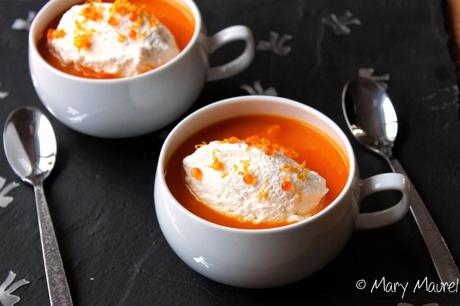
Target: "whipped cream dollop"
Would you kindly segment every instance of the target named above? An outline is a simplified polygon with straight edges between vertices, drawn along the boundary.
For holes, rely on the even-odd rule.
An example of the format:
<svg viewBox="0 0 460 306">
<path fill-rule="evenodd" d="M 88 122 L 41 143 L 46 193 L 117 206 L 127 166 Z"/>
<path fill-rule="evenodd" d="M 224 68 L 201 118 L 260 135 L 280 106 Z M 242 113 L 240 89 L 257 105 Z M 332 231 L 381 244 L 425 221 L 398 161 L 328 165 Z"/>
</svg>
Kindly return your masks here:
<svg viewBox="0 0 460 306">
<path fill-rule="evenodd" d="M 52 54 L 58 58 L 65 66 L 71 64 L 78 68 L 87 68 L 99 73 L 111 74 L 121 77 L 137 75 L 164 64 L 176 56 L 179 52 L 174 38 L 170 31 L 153 16 L 147 13 L 141 6 L 135 5 L 126 0 L 117 0 L 113 3 L 90 2 L 80 5 L 75 5 L 63 14 L 56 29 L 50 30 L 47 34 L 49 48 Z"/>
<path fill-rule="evenodd" d="M 300 164 L 285 154 L 290 152 L 281 147 L 272 146 L 267 140 L 259 139 L 256 144 L 249 144 L 234 137 L 223 141 L 214 141 L 199 146 L 194 153 L 184 158 L 183 162 L 186 183 L 188 187 L 199 200 L 211 208 L 221 213 L 254 223 L 269 222 L 293 222 L 302 220 L 311 215 L 311 211 L 319 204 L 322 198 L 327 192 L 326 181 L 317 173 L 306 168 L 304 163 Z"/>
</svg>

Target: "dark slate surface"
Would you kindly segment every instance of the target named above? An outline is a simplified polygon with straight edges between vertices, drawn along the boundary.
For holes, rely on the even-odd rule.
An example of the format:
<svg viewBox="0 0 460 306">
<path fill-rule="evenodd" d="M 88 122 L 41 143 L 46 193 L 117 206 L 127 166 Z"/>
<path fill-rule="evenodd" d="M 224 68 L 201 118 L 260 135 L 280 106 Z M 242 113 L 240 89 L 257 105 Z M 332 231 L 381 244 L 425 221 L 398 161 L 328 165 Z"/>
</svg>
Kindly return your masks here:
<svg viewBox="0 0 460 306">
<path fill-rule="evenodd" d="M 372 282 L 383 277 L 390 281 L 409 282 L 412 287 L 416 280 L 428 276 L 430 280 L 438 281 L 422 240 L 411 217 L 384 229 L 356 232 L 340 255 L 323 270 L 303 281 L 281 288 L 266 290 L 246 290 L 224 286 L 201 277 L 183 264 L 165 242 L 156 221 L 152 195 L 155 165 L 164 136 L 171 127 L 143 137 L 125 140 L 107 140 L 88 137 L 71 131 L 53 119 L 59 143 L 59 156 L 56 170 L 45 186 L 74 300 L 79 305 L 259 305 L 298 304 L 321 305 L 396 305 L 402 301 L 416 305 L 433 302 L 442 305 L 460 305 L 460 294 L 430 294 L 423 291 L 407 292 L 403 300 L 400 294 L 356 290 L 355 283 L 360 279 Z M 455 259 L 460 262 L 459 208 L 460 180 L 460 126 L 457 109 L 454 69 L 448 50 L 442 0 L 374 0 L 248 1 L 200 0 L 198 3 L 210 34 L 232 24 L 247 24 L 254 32 L 256 41 L 268 40 L 270 30 L 294 36 L 285 44 L 293 48 L 288 56 L 280 56 L 268 51 L 257 51 L 253 65 L 237 77 L 208 84 L 193 109 L 223 98 L 246 94 L 239 86 L 260 80 L 264 88 L 274 87 L 280 96 L 296 99 L 319 109 L 345 128 L 340 109 L 340 95 L 343 84 L 363 67 L 373 67 L 377 75 L 390 74 L 389 93 L 394 101 L 401 123 L 396 153 L 417 187 L 450 247 Z M 0 208 L 0 282 L 11 270 L 32 282 L 14 292 L 22 298 L 21 305 L 46 305 L 48 301 L 32 189 L 22 186 L 9 193 L 16 199 L 6 208 Z M 15 18 L 25 18 L 29 10 L 38 10 L 46 0 L 0 0 L 0 91 L 8 91 L 10 96 L 0 101 L 0 120 L 2 124 L 10 111 L 21 105 L 33 105 L 44 109 L 33 89 L 27 66 L 27 32 L 9 29 Z M 320 21 L 333 13 L 341 17 L 348 9 L 363 25 L 350 25 L 350 35 L 337 35 Z M 363 177 L 388 170 L 381 160 L 354 144 Z M 221 62 L 240 51 L 242 47 L 237 44 L 217 53 L 212 61 Z M 6 163 L 5 155 L 0 153 L 0 175 L 9 182 L 17 180 Z M 384 202 L 380 196 L 369 201 L 370 210 Z"/>
</svg>

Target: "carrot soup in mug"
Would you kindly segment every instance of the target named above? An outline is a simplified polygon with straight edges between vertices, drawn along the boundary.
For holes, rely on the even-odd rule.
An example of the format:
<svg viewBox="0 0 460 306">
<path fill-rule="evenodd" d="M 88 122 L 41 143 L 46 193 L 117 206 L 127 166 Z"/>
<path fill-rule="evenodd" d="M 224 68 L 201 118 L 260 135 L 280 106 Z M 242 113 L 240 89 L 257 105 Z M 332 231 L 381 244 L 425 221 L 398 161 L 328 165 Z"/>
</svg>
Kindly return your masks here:
<svg viewBox="0 0 460 306">
<path fill-rule="evenodd" d="M 409 207 L 409 186 L 406 176 L 396 173 L 384 173 L 362 180 L 359 176 L 352 147 L 342 130 L 329 118 L 309 106 L 285 98 L 264 96 L 242 96 L 219 101 L 202 108 L 183 119 L 170 133 L 162 146 L 156 170 L 154 195 L 157 218 L 163 234 L 171 247 L 184 262 L 197 272 L 213 280 L 228 285 L 251 288 L 264 288 L 284 285 L 301 279 L 317 271 L 333 259 L 345 245 L 354 230 L 382 227 L 396 222 L 406 215 Z M 358 210 L 362 198 L 383 190 L 396 190 L 402 192 L 401 200 L 389 208 L 374 212 L 362 213 Z"/>
<path fill-rule="evenodd" d="M 174 120 L 192 105 L 207 81 L 223 79 L 235 75 L 248 67 L 254 56 L 254 42 L 251 30 L 241 25 L 228 27 L 209 37 L 205 33 L 201 15 L 193 0 L 113 0 L 109 1 L 93 0 L 60 0 L 47 2 L 34 18 L 29 33 L 29 66 L 34 86 L 42 102 L 55 117 L 69 127 L 83 133 L 98 137 L 119 138 L 141 135 L 159 129 Z M 237 40 L 243 41 L 245 45 L 243 52 L 234 59 L 220 66 L 210 67 L 209 55 L 220 47 Z"/>
</svg>

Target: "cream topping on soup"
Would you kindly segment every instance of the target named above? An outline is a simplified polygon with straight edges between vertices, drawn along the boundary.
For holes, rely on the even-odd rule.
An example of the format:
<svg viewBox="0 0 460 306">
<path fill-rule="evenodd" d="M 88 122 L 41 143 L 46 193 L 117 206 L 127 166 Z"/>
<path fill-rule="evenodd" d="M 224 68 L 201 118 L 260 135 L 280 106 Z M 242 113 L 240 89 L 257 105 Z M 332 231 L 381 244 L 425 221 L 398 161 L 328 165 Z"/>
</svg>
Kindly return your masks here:
<svg viewBox="0 0 460 306">
<path fill-rule="evenodd" d="M 91 1 L 81 5 L 75 5 L 64 13 L 56 29 L 47 32 L 47 43 L 50 50 L 63 64 L 89 69 L 99 73 L 105 73 L 125 77 L 137 75 L 159 66 L 169 61 L 179 53 L 179 49 L 171 32 L 152 15 L 147 13 L 141 5 L 133 4 L 126 0 L 117 0 L 113 3 L 103 3 L 96 1 Z"/>
<path fill-rule="evenodd" d="M 255 223 L 268 222 L 295 222 L 306 218 L 311 215 L 311 211 L 319 205 L 323 196 L 327 193 L 326 181 L 317 173 L 306 168 L 304 163 L 300 164 L 295 161 L 296 152 L 271 143 L 266 139 L 254 136 L 242 141 L 234 137 L 220 141 L 213 141 L 208 144 L 198 145 L 196 151 L 183 159 L 183 167 L 186 175 L 185 180 L 188 187 L 197 198 L 206 205 L 221 213 Z"/>
</svg>

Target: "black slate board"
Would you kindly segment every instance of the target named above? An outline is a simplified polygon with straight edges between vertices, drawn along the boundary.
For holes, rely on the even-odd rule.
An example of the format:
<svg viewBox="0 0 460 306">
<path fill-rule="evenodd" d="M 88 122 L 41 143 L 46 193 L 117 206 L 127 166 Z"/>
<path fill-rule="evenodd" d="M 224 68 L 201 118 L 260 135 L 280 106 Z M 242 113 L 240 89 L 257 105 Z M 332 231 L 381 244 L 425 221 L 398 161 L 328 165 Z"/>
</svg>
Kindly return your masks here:
<svg viewBox="0 0 460 306">
<path fill-rule="evenodd" d="M 326 268 L 309 278 L 286 287 L 266 290 L 248 290 L 228 287 L 203 278 L 183 264 L 167 245 L 158 227 L 153 206 L 153 183 L 155 166 L 164 136 L 174 125 L 146 136 L 124 140 L 98 139 L 75 133 L 53 119 L 59 143 L 59 156 L 56 170 L 45 186 L 74 300 L 77 305 L 259 305 L 298 304 L 321 305 L 396 305 L 400 302 L 419 304 L 460 305 L 460 294 L 432 294 L 422 291 L 408 292 L 403 300 L 400 293 L 358 291 L 354 285 L 360 278 L 370 282 L 383 277 L 391 281 L 410 282 L 411 286 L 425 277 L 437 282 L 437 277 L 422 240 L 411 216 L 392 226 L 383 229 L 356 232 L 340 255 Z M 292 39 L 285 43 L 293 48 L 287 56 L 280 56 L 268 51 L 257 51 L 254 62 L 248 70 L 233 78 L 208 84 L 190 111 L 217 100 L 247 93 L 239 87 L 260 80 L 263 88 L 274 87 L 279 95 L 301 101 L 322 111 L 345 129 L 340 104 L 341 87 L 363 67 L 373 67 L 377 75 L 390 74 L 389 93 L 394 101 L 401 123 L 396 153 L 422 196 L 450 247 L 455 259 L 460 262 L 459 208 L 460 182 L 460 126 L 457 109 L 457 92 L 454 69 L 448 50 L 448 39 L 441 0 L 344 0 L 278 1 L 274 0 L 226 1 L 198 0 L 209 34 L 234 24 L 245 24 L 254 31 L 256 41 L 268 40 L 270 31 L 292 35 Z M 16 199 L 6 208 L 0 208 L 0 281 L 12 270 L 32 282 L 14 292 L 21 297 L 21 305 L 46 305 L 48 301 L 32 189 L 22 186 L 9 193 Z M 0 0 L 0 91 L 9 91 L 9 96 L 0 101 L 0 123 L 15 108 L 22 105 L 33 105 L 44 109 L 33 89 L 27 66 L 27 32 L 10 30 L 14 19 L 26 17 L 29 10 L 38 10 L 46 0 Z M 321 20 L 333 13 L 340 17 L 348 10 L 363 23 L 350 26 L 350 35 L 337 35 Z M 381 160 L 362 149 L 353 142 L 363 177 L 388 170 Z M 236 44 L 218 52 L 212 62 L 222 62 L 241 51 L 241 46 Z M 0 154 L 0 175 L 9 182 L 17 180 L 7 164 L 4 154 Z M 374 198 L 370 206 L 378 207 L 393 195 Z"/>
</svg>

